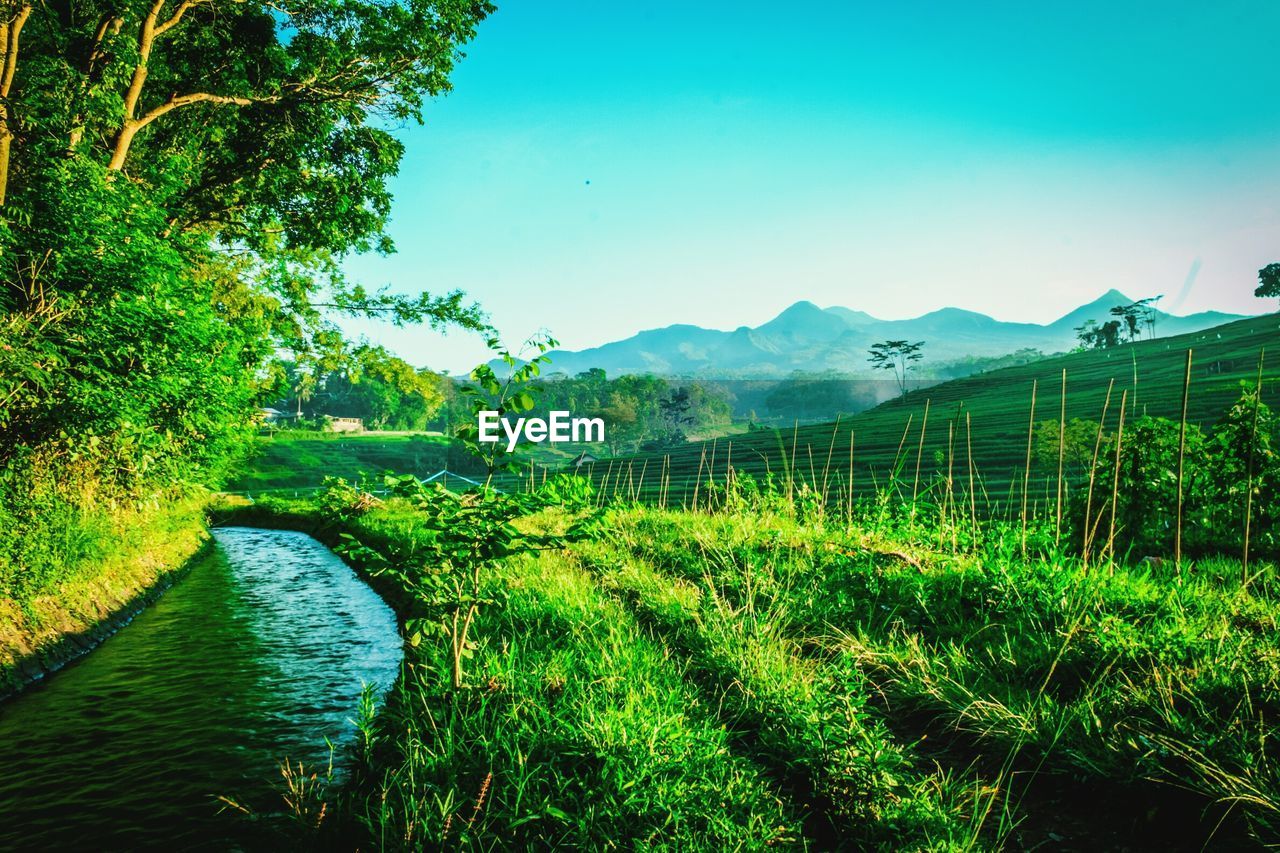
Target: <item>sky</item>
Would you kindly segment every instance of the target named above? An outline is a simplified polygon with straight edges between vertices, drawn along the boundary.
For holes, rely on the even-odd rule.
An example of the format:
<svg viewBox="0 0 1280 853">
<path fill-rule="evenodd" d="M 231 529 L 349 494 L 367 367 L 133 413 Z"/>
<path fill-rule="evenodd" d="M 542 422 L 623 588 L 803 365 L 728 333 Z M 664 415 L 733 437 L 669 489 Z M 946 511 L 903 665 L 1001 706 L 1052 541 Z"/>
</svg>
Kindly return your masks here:
<svg viewBox="0 0 1280 853">
<path fill-rule="evenodd" d="M 1134 298 L 1164 294 L 1163 308 L 1180 315 L 1209 309 L 1258 314 L 1276 306 L 1252 296 L 1259 268 L 1280 258 L 1280 69 L 1273 36 L 1280 30 L 1280 3 L 1072 3 L 845 2 L 813 6 L 744 2 L 510 0 L 482 25 L 453 76 L 454 91 L 428 105 L 425 124 L 396 130 L 406 145 L 390 227 L 397 254 L 349 257 L 345 269 L 358 281 L 403 292 L 462 290 L 481 304 L 512 346 L 543 329 L 575 351 L 676 322 L 726 329 L 765 322 L 799 299 L 862 310 L 885 319 L 912 317 L 951 305 L 1005 320 L 1047 323 L 1114 287 Z M 488 357 L 475 335 L 346 320 L 348 332 L 386 345 L 415 365 L 461 372 Z"/>
</svg>

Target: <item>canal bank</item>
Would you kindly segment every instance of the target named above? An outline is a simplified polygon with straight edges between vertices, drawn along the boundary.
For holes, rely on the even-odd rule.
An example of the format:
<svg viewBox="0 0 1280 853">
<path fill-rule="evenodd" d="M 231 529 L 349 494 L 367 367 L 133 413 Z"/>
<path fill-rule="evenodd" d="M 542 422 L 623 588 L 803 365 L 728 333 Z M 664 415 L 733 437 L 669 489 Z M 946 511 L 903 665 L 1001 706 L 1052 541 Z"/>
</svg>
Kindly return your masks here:
<svg viewBox="0 0 1280 853">
<path fill-rule="evenodd" d="M 111 534 L 103 539 L 96 553 L 76 567 L 69 578 L 22 605 L 12 599 L 0 596 L 0 703 L 89 652 L 142 612 L 183 576 L 210 546 L 204 500 L 188 500 L 116 516 Z"/>
<path fill-rule="evenodd" d="M 204 551 L 171 590 L 76 665 L 0 705 L 0 842 L 0 849 L 293 849 L 332 824 L 332 801 L 326 820 L 325 800 L 341 788 L 359 755 L 360 729 L 399 672 L 402 647 L 395 614 L 347 565 L 317 540 L 298 532 L 221 526 L 211 531 L 217 545 Z"/>
</svg>

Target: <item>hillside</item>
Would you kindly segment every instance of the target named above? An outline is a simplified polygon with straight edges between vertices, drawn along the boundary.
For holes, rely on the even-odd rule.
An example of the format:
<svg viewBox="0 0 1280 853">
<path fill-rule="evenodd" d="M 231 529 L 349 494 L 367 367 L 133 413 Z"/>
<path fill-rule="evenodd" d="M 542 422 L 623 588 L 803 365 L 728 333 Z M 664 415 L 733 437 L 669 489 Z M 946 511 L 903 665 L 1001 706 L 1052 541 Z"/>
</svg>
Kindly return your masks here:
<svg viewBox="0 0 1280 853">
<path fill-rule="evenodd" d="M 348 435 L 285 431 L 273 436 L 263 436 L 256 441 L 250 459 L 227 485 L 227 490 L 232 493 L 289 495 L 308 492 L 321 486 L 326 476 L 339 477 L 357 483 L 362 477 L 376 478 L 388 471 L 411 473 L 423 478 L 437 474 L 442 468 L 464 475 L 477 473 L 476 462 L 445 438 L 437 436 L 372 433 Z"/>
<path fill-rule="evenodd" d="M 1204 331 L 1130 344 L 1109 350 L 1075 353 L 937 384 L 844 420 L 786 430 L 761 430 L 726 441 L 691 443 L 664 455 L 643 454 L 598 462 L 592 474 L 611 491 L 632 489 L 651 499 L 658 496 L 664 470 L 669 471 L 668 500 L 678 502 L 692 494 L 700 467 L 722 480 L 729 464 L 738 472 L 783 474 L 793 463 L 797 479 L 845 490 L 851 469 L 856 490 L 864 493 L 888 478 L 908 423 L 912 424 L 903 452 L 912 475 L 919 455 L 925 480 L 936 470 L 936 460 L 947 456 L 949 426 L 954 428 L 956 475 L 967 477 L 965 419 L 970 418 L 975 475 L 995 507 L 1015 480 L 1021 482 L 1033 381 L 1039 385 L 1035 421 L 1058 419 L 1063 375 L 1066 370 L 1066 417 L 1098 420 L 1110 380 L 1116 382 L 1107 427 L 1115 426 L 1122 393 L 1128 390 L 1130 411 L 1175 418 L 1178 414 L 1187 348 L 1195 350 L 1188 419 L 1210 427 L 1239 395 L 1240 382 L 1256 376 L 1259 350 L 1265 347 L 1273 353 L 1265 373 L 1264 402 L 1280 406 L 1280 314 L 1241 320 Z M 1044 493 L 1046 471 L 1032 465 L 1033 495 Z M 929 412 L 921 454 L 921 428 L 927 404 Z M 855 446 L 850 466 L 851 433 Z"/>
<path fill-rule="evenodd" d="M 771 320 L 755 328 L 743 326 L 729 332 L 684 324 L 643 331 L 629 338 L 580 351 L 552 351 L 552 370 L 572 375 L 593 368 L 603 368 L 610 376 L 637 372 L 661 375 L 760 378 L 786 376 L 795 371 L 869 375 L 866 353 L 872 343 L 889 339 L 926 340 L 920 375 L 928 377 L 930 367 L 967 357 L 1003 355 L 1027 347 L 1050 353 L 1067 351 L 1076 345 L 1075 328 L 1091 319 L 1101 322 L 1110 319 L 1110 308 L 1134 303 L 1131 298 L 1114 289 L 1047 325 L 1003 322 L 986 315 L 957 308 L 945 308 L 909 320 L 881 320 L 863 312 L 841 307 L 821 308 L 808 301 L 799 301 Z M 1209 312 L 1180 317 L 1157 311 L 1156 335 L 1165 336 L 1191 333 L 1241 318 L 1237 315 Z"/>
</svg>

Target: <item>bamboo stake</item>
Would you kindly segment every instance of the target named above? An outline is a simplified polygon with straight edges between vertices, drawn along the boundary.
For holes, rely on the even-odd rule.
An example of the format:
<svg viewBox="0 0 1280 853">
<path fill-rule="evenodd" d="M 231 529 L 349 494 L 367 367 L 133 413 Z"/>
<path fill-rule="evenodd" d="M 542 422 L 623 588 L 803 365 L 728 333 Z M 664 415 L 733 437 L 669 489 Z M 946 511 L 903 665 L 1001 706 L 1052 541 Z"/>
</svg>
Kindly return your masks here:
<svg viewBox="0 0 1280 853">
<path fill-rule="evenodd" d="M 1118 424 L 1111 504 L 1107 549 L 1108 557 L 1112 572 L 1114 572 L 1115 551 L 1114 546 L 1115 528 L 1118 500 L 1118 492 L 1123 432 L 1128 392 L 1126 388 L 1122 395 Z"/>
<path fill-rule="evenodd" d="M 1067 371 L 1064 367 L 1062 371 L 1062 379 L 1060 413 L 1059 447 L 1057 477 L 1055 543 L 1055 547 L 1059 547 L 1061 542 L 1063 499 L 1063 482 L 1065 451 L 1065 424 L 1067 389 Z"/>
<path fill-rule="evenodd" d="M 788 500 L 794 500 L 794 482 L 795 456 L 798 444 L 798 419 L 795 419 L 793 425 L 793 440 L 792 444 L 789 468 L 787 473 L 788 479 Z"/>
<path fill-rule="evenodd" d="M 1259 354 L 1258 377 L 1255 392 L 1255 401 L 1249 450 L 1247 484 L 1242 563 L 1242 585 L 1248 585 L 1248 562 L 1252 506 L 1254 457 L 1256 442 L 1257 429 L 1262 392 L 1262 380 L 1265 351 L 1264 347 Z"/>
<path fill-rule="evenodd" d="M 976 542 L 977 536 L 976 497 L 974 478 L 974 468 L 972 450 L 971 423 L 971 413 L 966 410 L 966 432 L 968 475 L 971 516 L 972 539 Z"/>
<path fill-rule="evenodd" d="M 1027 523 L 1027 512 L 1031 458 L 1035 411 L 1038 385 L 1038 380 L 1033 380 L 1030 410 L 1030 416 L 1026 450 L 1022 495 L 1021 520 L 1021 548 L 1024 558 L 1026 553 Z"/>
<path fill-rule="evenodd" d="M 830 439 L 827 457 L 824 465 L 824 469 L 822 490 L 825 502 L 828 489 L 828 478 L 836 437 L 840 426 L 841 416 L 838 412 Z"/>
<path fill-rule="evenodd" d="M 896 487 L 898 488 L 899 495 L 901 498 L 901 490 L 898 484 L 901 478 L 898 476 L 899 470 L 899 465 L 902 457 L 903 449 L 913 421 L 914 413 L 910 413 L 904 428 L 896 453 L 892 471 Z"/>
<path fill-rule="evenodd" d="M 1098 459 L 1100 454 L 1101 442 L 1115 380 L 1112 378 L 1109 383 L 1100 420 L 1098 427 L 1089 475 L 1089 481 L 1084 522 L 1085 528 L 1082 532 L 1082 558 L 1084 565 L 1087 569 L 1092 541 L 1092 507 Z"/>
<path fill-rule="evenodd" d="M 715 469 L 715 463 L 718 439 L 713 438 L 711 449 L 711 453 L 708 467 L 709 481 L 709 487 L 714 485 Z"/>
<path fill-rule="evenodd" d="M 700 461 L 694 487 L 693 505 L 695 512 L 698 506 L 698 500 L 700 488 L 701 475 L 706 458 L 706 448 L 704 443 L 701 449 Z"/>
<path fill-rule="evenodd" d="M 1177 500 L 1175 526 L 1175 540 L 1174 555 L 1175 571 L 1180 577 L 1182 566 L 1182 529 L 1184 510 L 1184 466 L 1189 390 L 1193 359 L 1193 349 L 1187 349 L 1182 400 L 1177 475 Z"/>
<path fill-rule="evenodd" d="M 603 505 L 607 491 L 610 477 L 612 474 L 614 462 L 611 458 L 598 496 L 597 506 Z"/>
<path fill-rule="evenodd" d="M 854 489 L 854 462 L 855 440 L 855 431 L 850 429 L 849 438 L 850 438 L 848 472 L 848 489 L 847 522 L 851 527 L 853 515 Z"/>
<path fill-rule="evenodd" d="M 913 486 L 911 520 L 913 523 L 915 517 L 923 449 L 924 445 L 931 400 L 927 399 L 922 421 Z"/>
<path fill-rule="evenodd" d="M 944 514 L 944 522 L 951 521 L 952 551 L 956 552 L 957 546 L 956 531 L 954 521 L 954 492 L 953 487 L 955 419 L 948 421 L 948 462 L 946 486 L 946 493 Z"/>
<path fill-rule="evenodd" d="M 914 415 L 914 413 L 909 413 L 908 421 L 906 422 L 895 457 L 894 467 L 896 468 L 901 457 L 903 448 L 905 445 L 905 441 L 909 433 Z"/>
</svg>

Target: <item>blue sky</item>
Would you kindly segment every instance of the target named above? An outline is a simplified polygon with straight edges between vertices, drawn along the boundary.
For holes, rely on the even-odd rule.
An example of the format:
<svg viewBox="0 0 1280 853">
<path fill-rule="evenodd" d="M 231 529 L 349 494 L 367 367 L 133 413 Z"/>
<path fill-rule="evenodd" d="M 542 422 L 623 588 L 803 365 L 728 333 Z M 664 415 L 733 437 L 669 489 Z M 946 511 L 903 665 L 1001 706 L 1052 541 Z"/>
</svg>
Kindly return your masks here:
<svg viewBox="0 0 1280 853">
<path fill-rule="evenodd" d="M 1114 287 L 1136 298 L 1161 293 L 1175 314 L 1210 309 L 1255 313 L 1275 308 L 1252 296 L 1257 268 L 1280 258 L 1280 72 L 1274 39 L 1280 28 L 1280 3 L 842 3 L 799 8 L 773 3 L 513 2 L 486 21 L 454 76 L 455 92 L 428 106 L 426 126 L 400 130 L 406 144 L 391 228 L 399 253 L 349 259 L 352 276 L 405 291 L 463 289 L 481 303 L 512 342 L 544 327 L 574 350 L 679 321 L 720 328 L 760 324 L 800 298 L 897 319 L 953 304 L 1009 320 L 1046 322 Z M 486 357 L 475 337 L 350 321 L 348 331 L 385 343 L 416 364 L 459 371 Z M 1173 305 L 1194 265 L 1197 271 L 1186 300 Z"/>
</svg>

